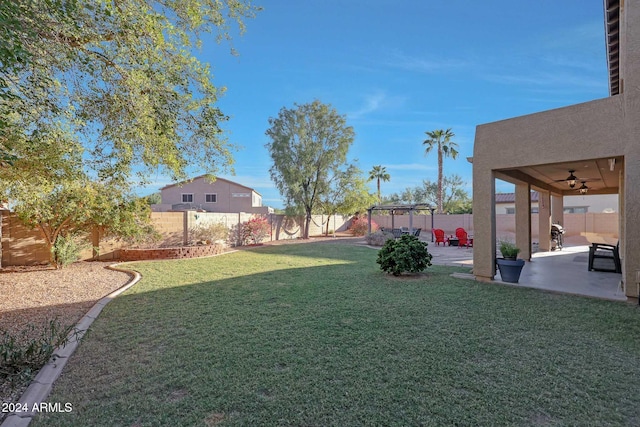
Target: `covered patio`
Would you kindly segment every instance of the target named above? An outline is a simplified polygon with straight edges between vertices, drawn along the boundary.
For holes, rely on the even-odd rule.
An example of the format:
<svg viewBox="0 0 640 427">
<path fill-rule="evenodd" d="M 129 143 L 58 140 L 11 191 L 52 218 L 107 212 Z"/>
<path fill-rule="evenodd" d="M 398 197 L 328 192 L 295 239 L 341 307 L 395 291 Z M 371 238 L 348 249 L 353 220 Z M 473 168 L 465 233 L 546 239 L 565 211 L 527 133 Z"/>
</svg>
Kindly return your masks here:
<svg viewBox="0 0 640 427">
<path fill-rule="evenodd" d="M 495 204 L 496 180 L 500 179 L 514 184 L 516 201 L 515 218 L 515 243 L 522 250 L 519 257 L 528 261 L 520 281 L 527 280 L 527 269 L 535 276 L 550 270 L 558 286 L 581 287 L 600 280 L 601 274 L 613 275 L 616 290 L 621 280 L 626 297 L 638 297 L 637 274 L 640 267 L 640 170 L 640 90 L 640 0 L 628 0 L 622 9 L 618 0 L 604 0 L 604 11 L 606 56 L 609 68 L 609 97 L 589 102 L 477 126 L 473 159 L 473 203 L 475 238 L 474 273 L 477 280 L 488 281 L 496 279 L 496 227 Z M 539 255 L 532 255 L 531 227 L 538 227 L 539 251 L 543 253 L 551 249 L 551 241 L 542 236 L 549 236 L 552 222 L 563 223 L 563 195 L 619 194 L 619 239 L 622 274 L 589 272 L 587 268 L 563 270 L 572 263 L 555 264 L 555 254 L 548 262 L 549 269 L 536 270 Z M 530 193 L 533 189 L 539 192 L 538 224 L 531 224 Z M 584 256 L 579 253 L 573 258 Z"/>
</svg>

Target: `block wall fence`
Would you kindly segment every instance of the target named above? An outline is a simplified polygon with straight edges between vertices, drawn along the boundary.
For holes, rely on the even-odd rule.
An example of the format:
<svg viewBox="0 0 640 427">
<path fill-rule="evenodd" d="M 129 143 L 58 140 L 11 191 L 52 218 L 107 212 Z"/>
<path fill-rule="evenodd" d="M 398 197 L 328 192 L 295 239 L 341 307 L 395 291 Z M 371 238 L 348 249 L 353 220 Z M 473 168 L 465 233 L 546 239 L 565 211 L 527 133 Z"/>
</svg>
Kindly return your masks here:
<svg viewBox="0 0 640 427">
<path fill-rule="evenodd" d="M 271 240 L 279 240 L 296 239 L 301 237 L 304 218 L 273 214 L 263 215 L 244 213 L 220 213 L 185 211 L 183 212 L 151 212 L 151 221 L 155 229 L 161 236 L 159 241 L 152 245 L 136 247 L 140 249 L 148 249 L 149 259 L 162 258 L 160 252 L 150 251 L 156 248 L 178 248 L 187 246 L 190 241 L 190 231 L 193 227 L 222 222 L 230 231 L 230 236 L 236 236 L 240 224 L 257 216 L 265 217 L 270 221 L 272 232 Z M 49 263 L 50 253 L 39 230 L 25 227 L 15 215 L 8 211 L 0 211 L 3 223 L 0 229 L 1 245 L 1 266 L 32 265 Z M 98 229 L 88 230 L 83 240 L 85 248 L 81 253 L 81 260 L 97 259 L 106 261 L 143 256 L 129 252 L 126 256 L 122 250 L 134 248 L 120 240 L 106 237 Z M 310 236 L 319 235 L 326 231 L 328 222 L 330 231 L 346 231 L 350 223 L 350 217 L 338 215 L 313 215 L 310 227 Z M 194 249 L 163 252 L 172 254 L 173 259 L 219 253 L 219 248 L 214 249 Z M 238 244 L 237 240 L 232 237 L 228 243 L 230 246 Z"/>
<path fill-rule="evenodd" d="M 190 241 L 189 232 L 194 226 L 215 223 L 223 223 L 232 231 L 237 231 L 239 225 L 257 215 L 245 213 L 216 213 L 188 211 L 184 212 L 152 212 L 151 217 L 152 224 L 161 236 L 161 240 L 152 246 L 142 249 L 167 248 L 185 247 Z M 13 214 L 7 211 L 0 211 L 2 216 L 1 239 L 1 266 L 44 264 L 49 261 L 49 253 L 39 231 L 26 228 Z M 604 213 L 564 214 L 565 244 L 588 244 L 595 242 L 616 243 L 618 239 L 618 215 Z M 118 260 L 123 259 L 120 249 L 132 249 L 121 240 L 105 238 L 98 230 L 89 230 L 86 235 L 86 248 L 81 254 L 81 259 Z M 282 240 L 301 238 L 303 217 L 291 217 L 283 215 L 269 214 L 263 216 L 270 220 L 272 232 L 271 240 Z M 319 236 L 328 231 L 344 232 L 349 228 L 351 218 L 339 215 L 332 216 L 322 215 L 314 215 L 310 225 L 310 236 Z M 444 229 L 446 235 L 453 235 L 457 227 L 464 227 L 469 234 L 473 234 L 473 214 L 445 215 L 437 215 L 433 216 L 434 228 Z M 497 214 L 496 219 L 498 239 L 515 240 L 515 214 Z M 372 220 L 380 226 L 385 227 L 409 227 L 409 214 L 392 216 L 388 215 L 372 215 Z M 428 241 L 431 235 L 431 215 L 417 215 L 413 216 L 413 228 L 422 228 L 421 236 Z M 532 214 L 532 241 L 538 242 L 537 214 Z M 205 250 L 191 250 L 178 253 L 196 256 Z M 237 242 L 232 241 L 228 243 L 234 246 Z M 96 252 L 92 248 L 98 248 Z"/>
</svg>

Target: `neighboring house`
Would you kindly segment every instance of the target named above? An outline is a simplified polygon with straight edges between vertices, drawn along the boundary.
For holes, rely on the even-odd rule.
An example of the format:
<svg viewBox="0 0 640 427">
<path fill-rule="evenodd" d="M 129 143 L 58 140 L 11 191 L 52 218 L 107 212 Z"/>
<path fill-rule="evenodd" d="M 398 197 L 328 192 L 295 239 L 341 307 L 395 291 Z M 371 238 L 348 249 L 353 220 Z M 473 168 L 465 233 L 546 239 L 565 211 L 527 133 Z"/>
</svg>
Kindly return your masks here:
<svg viewBox="0 0 640 427">
<path fill-rule="evenodd" d="M 223 178 L 217 178 L 212 182 L 203 175 L 196 177 L 191 180 L 166 186 L 160 189 L 161 197 L 161 204 L 152 205 L 152 210 L 160 212 L 165 211 L 174 211 L 197 210 L 209 212 L 217 212 L 234 213 L 239 212 L 265 214 L 272 213 L 273 209 L 262 205 L 262 196 L 253 189 Z"/>
<path fill-rule="evenodd" d="M 567 196 L 563 196 L 563 213 L 614 213 L 618 211 L 618 196 L 614 194 L 602 195 L 590 195 Z M 496 214 L 515 214 L 515 193 L 496 193 L 495 197 L 496 209 Z M 539 196 L 539 192 L 531 191 L 531 213 L 536 215 L 539 211 L 538 200 Z"/>
<path fill-rule="evenodd" d="M 520 258 L 529 260 L 531 256 L 531 225 L 537 226 L 540 235 L 549 234 L 552 218 L 563 217 L 564 197 L 582 194 L 579 190 L 584 180 L 586 194 L 618 194 L 619 253 L 622 263 L 622 279 L 627 297 L 637 297 L 636 271 L 640 271 L 640 224 L 638 217 L 640 210 L 640 76 L 640 0 L 604 0 L 604 19 L 606 56 L 608 64 L 610 96 L 593 101 L 477 126 L 474 145 L 473 168 L 474 254 L 473 272 L 477 280 L 491 281 L 496 273 L 496 231 L 495 198 L 496 178 L 515 184 L 515 215 L 516 245 L 521 248 Z M 530 193 L 532 189 L 539 193 L 537 224 L 531 224 Z M 540 239 L 539 251 L 550 250 L 549 239 Z"/>
</svg>

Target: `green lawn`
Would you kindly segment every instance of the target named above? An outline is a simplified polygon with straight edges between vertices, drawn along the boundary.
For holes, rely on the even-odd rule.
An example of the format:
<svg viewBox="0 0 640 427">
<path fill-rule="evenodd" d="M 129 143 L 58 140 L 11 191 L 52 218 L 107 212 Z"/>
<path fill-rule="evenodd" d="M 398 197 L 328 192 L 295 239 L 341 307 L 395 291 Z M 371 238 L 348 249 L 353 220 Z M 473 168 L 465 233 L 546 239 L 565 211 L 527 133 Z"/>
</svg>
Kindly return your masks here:
<svg viewBox="0 0 640 427">
<path fill-rule="evenodd" d="M 377 425 L 385 426 L 444 425 L 640 425 L 640 312 L 635 306 L 450 278 L 453 268 L 433 267 L 418 277 L 394 278 L 383 274 L 375 262 L 376 252 L 368 248 L 328 243 L 311 243 L 259 248 L 207 259 L 132 264 L 144 277 L 138 285 L 111 303 L 96 321 L 54 389 L 51 401 L 73 404 L 73 413 L 52 414 L 36 419 L 36 426 L 255 426 L 264 425 L 327 426 Z"/>
</svg>

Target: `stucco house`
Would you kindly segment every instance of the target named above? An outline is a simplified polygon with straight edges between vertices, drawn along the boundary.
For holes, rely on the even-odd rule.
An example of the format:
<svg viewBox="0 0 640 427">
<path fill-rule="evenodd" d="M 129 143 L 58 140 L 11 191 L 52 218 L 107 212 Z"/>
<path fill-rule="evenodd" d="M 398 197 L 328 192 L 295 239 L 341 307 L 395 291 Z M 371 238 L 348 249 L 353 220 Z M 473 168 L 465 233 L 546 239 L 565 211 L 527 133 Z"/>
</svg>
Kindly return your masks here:
<svg viewBox="0 0 640 427">
<path fill-rule="evenodd" d="M 636 271 L 640 269 L 640 129 L 640 0 L 604 0 L 605 42 L 609 76 L 609 97 L 571 106 L 477 126 L 473 158 L 474 266 L 473 273 L 477 280 L 491 281 L 495 277 L 496 243 L 496 207 L 495 198 L 496 178 L 515 184 L 516 243 L 521 249 L 520 257 L 528 261 L 531 257 L 531 189 L 539 193 L 538 235 L 548 235 L 552 219 L 563 217 L 563 195 L 578 195 L 584 179 L 589 194 L 618 194 L 618 203 L 620 256 L 622 261 L 622 279 L 627 297 L 637 297 Z M 540 239 L 539 250 L 550 250 L 549 239 Z"/>
<path fill-rule="evenodd" d="M 169 185 L 160 189 L 161 197 L 161 204 L 152 205 L 152 210 L 157 212 L 170 211 L 201 210 L 199 211 L 232 213 L 239 212 L 261 214 L 273 213 L 273 209 L 262 205 L 262 196 L 251 188 L 223 178 L 217 178 L 212 183 L 205 174 L 186 181 Z"/>
</svg>

